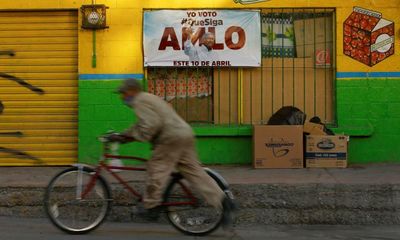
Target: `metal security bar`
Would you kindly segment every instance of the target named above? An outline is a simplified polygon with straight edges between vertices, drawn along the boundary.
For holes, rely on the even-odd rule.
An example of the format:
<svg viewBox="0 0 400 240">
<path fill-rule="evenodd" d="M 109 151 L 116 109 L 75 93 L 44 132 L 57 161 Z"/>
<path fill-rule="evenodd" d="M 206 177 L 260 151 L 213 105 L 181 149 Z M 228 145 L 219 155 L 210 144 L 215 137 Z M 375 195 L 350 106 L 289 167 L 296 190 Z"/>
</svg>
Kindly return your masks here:
<svg viewBox="0 0 400 240">
<path fill-rule="evenodd" d="M 263 124 L 278 110 L 284 106 L 294 106 L 306 113 L 308 118 L 319 116 L 324 123 L 335 124 L 335 83 L 336 61 L 335 10 L 326 8 L 310 9 L 261 9 L 261 16 L 262 62 L 261 67 L 251 68 L 147 68 L 147 81 L 148 91 L 161 97 L 170 103 L 185 120 L 193 124 L 237 125 L 244 124 Z"/>
</svg>

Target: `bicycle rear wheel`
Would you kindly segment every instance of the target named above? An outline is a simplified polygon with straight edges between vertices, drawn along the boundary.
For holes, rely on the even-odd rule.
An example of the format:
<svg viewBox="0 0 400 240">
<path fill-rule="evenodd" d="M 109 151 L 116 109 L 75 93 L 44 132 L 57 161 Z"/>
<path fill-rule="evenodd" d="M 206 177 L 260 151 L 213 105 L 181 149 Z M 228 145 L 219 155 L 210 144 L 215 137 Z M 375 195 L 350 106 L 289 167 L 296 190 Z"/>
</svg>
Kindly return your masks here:
<svg viewBox="0 0 400 240">
<path fill-rule="evenodd" d="M 49 184 L 46 191 L 44 201 L 45 210 L 52 223 L 58 228 L 65 232 L 72 234 L 82 234 L 93 230 L 101 224 L 106 217 L 110 209 L 110 202 L 111 196 L 109 188 L 104 179 L 100 176 L 94 178 L 94 171 L 89 168 L 78 169 L 78 167 L 74 167 L 66 170 L 60 173 L 53 178 Z M 82 193 L 87 191 L 87 194 L 81 199 Z"/>
<path fill-rule="evenodd" d="M 218 210 L 213 207 L 196 194 L 192 193 L 196 199 L 197 203 L 194 205 L 176 205 L 167 207 L 167 218 L 172 225 L 178 230 L 187 235 L 202 236 L 209 234 L 219 227 L 222 221 L 223 215 L 222 210 Z M 165 194 L 165 203 L 182 203 L 192 201 L 184 189 L 191 189 L 188 182 L 181 178 L 173 178 L 173 179 L 167 188 Z"/>
</svg>

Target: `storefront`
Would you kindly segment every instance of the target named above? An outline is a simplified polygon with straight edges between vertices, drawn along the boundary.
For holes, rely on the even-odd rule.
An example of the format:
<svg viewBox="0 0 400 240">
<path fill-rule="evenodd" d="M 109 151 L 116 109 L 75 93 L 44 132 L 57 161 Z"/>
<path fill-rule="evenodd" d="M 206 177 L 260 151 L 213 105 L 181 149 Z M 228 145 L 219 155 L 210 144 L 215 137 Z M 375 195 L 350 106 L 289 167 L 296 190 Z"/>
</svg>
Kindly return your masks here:
<svg viewBox="0 0 400 240">
<path fill-rule="evenodd" d="M 0 119 L 1 149 L 9 149 L 0 155 L 3 160 L 0 165 L 30 165 L 37 161 L 16 152 L 23 152 L 48 164 L 57 165 L 75 162 L 95 162 L 101 147 L 95 137 L 111 129 L 119 131 L 129 126 L 134 120 L 130 109 L 126 108 L 113 92 L 123 79 L 129 77 L 142 79 L 145 89 L 165 99 L 184 118 L 193 125 L 198 138 L 198 149 L 202 162 L 209 164 L 249 164 L 252 160 L 252 125 L 264 123 L 281 106 L 296 106 L 310 117 L 317 115 L 336 132 L 351 135 L 349 154 L 350 163 L 400 161 L 400 154 L 393 147 L 400 139 L 400 99 L 399 30 L 398 1 L 386 1 L 373 5 L 368 1 L 359 1 L 357 6 L 341 1 L 269 1 L 245 5 L 226 0 L 216 1 L 169 2 L 151 1 L 105 0 L 96 3 L 107 5 L 105 23 L 108 28 L 95 30 L 83 29 L 80 7 L 92 3 L 88 1 L 44 1 L 26 1 L 0 3 L 0 29 L 4 33 L 0 39 L 0 51 L 14 51 L 15 55 L 1 55 L 0 71 L 19 78 L 44 92 L 35 92 L 13 80 L 1 79 L 0 99 L 4 106 Z M 195 21 L 191 26 L 199 39 L 206 31 L 215 33 L 216 46 L 212 48 L 223 58 L 204 66 L 191 66 L 180 58 L 168 65 L 162 64 L 164 55 L 156 55 L 151 62 L 145 53 L 149 48 L 160 47 L 164 31 L 155 31 L 146 24 L 146 14 L 153 15 L 162 29 L 175 26 L 175 35 L 168 34 L 162 49 L 184 55 L 184 21 L 172 22 L 183 13 Z M 140 143 L 122 147 L 122 152 L 149 157 L 149 145 Z M 252 27 L 259 30 L 245 35 L 248 45 L 240 45 L 243 36 L 239 29 L 228 30 L 230 25 L 241 26 L 245 32 Z M 238 62 L 224 58 L 223 52 L 234 52 L 245 47 L 251 47 L 237 57 Z M 255 13 L 257 22 L 235 22 L 244 13 Z M 159 42 L 146 42 L 146 31 L 160 37 Z M 245 58 L 254 54 L 253 62 Z"/>
</svg>

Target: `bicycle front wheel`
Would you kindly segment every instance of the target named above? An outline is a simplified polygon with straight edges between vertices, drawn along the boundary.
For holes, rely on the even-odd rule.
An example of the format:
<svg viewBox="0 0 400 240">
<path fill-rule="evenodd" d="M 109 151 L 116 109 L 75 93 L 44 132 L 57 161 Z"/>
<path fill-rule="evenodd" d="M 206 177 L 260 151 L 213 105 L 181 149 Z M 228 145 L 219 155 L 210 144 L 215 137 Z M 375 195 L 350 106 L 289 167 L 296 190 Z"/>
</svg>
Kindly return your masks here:
<svg viewBox="0 0 400 240">
<path fill-rule="evenodd" d="M 94 171 L 89 168 L 81 168 L 75 167 L 66 170 L 60 173 L 53 178 L 49 184 L 46 191 L 44 201 L 45 210 L 52 223 L 58 228 L 65 232 L 72 234 L 82 234 L 93 230 L 101 224 L 106 217 L 110 209 L 110 204 L 111 196 L 109 188 L 104 179 L 100 176 L 94 177 Z"/>
<path fill-rule="evenodd" d="M 198 195 L 199 194 L 192 193 L 197 202 L 195 205 L 183 204 L 192 200 L 187 193 L 187 189 L 191 189 L 189 183 L 182 178 L 174 178 L 170 183 L 165 192 L 165 203 L 173 204 L 167 207 L 167 217 L 170 223 L 178 230 L 187 235 L 202 236 L 209 234 L 218 228 L 222 221 L 223 214 L 222 210 L 218 210 L 211 206 Z"/>
</svg>

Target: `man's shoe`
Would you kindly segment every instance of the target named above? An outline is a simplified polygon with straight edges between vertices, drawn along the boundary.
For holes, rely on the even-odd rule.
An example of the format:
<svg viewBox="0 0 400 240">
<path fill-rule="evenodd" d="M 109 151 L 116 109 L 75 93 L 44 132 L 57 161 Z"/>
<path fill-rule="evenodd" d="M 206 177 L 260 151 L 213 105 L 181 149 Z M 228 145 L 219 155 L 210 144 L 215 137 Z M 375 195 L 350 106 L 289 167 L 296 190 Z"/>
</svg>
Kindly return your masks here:
<svg viewBox="0 0 400 240">
<path fill-rule="evenodd" d="M 159 219 L 162 208 L 161 206 L 157 206 L 153 208 L 147 209 L 144 208 L 142 204 L 138 204 L 136 207 L 137 211 L 137 215 L 142 218 L 146 219 L 148 221 L 156 221 Z"/>
</svg>

